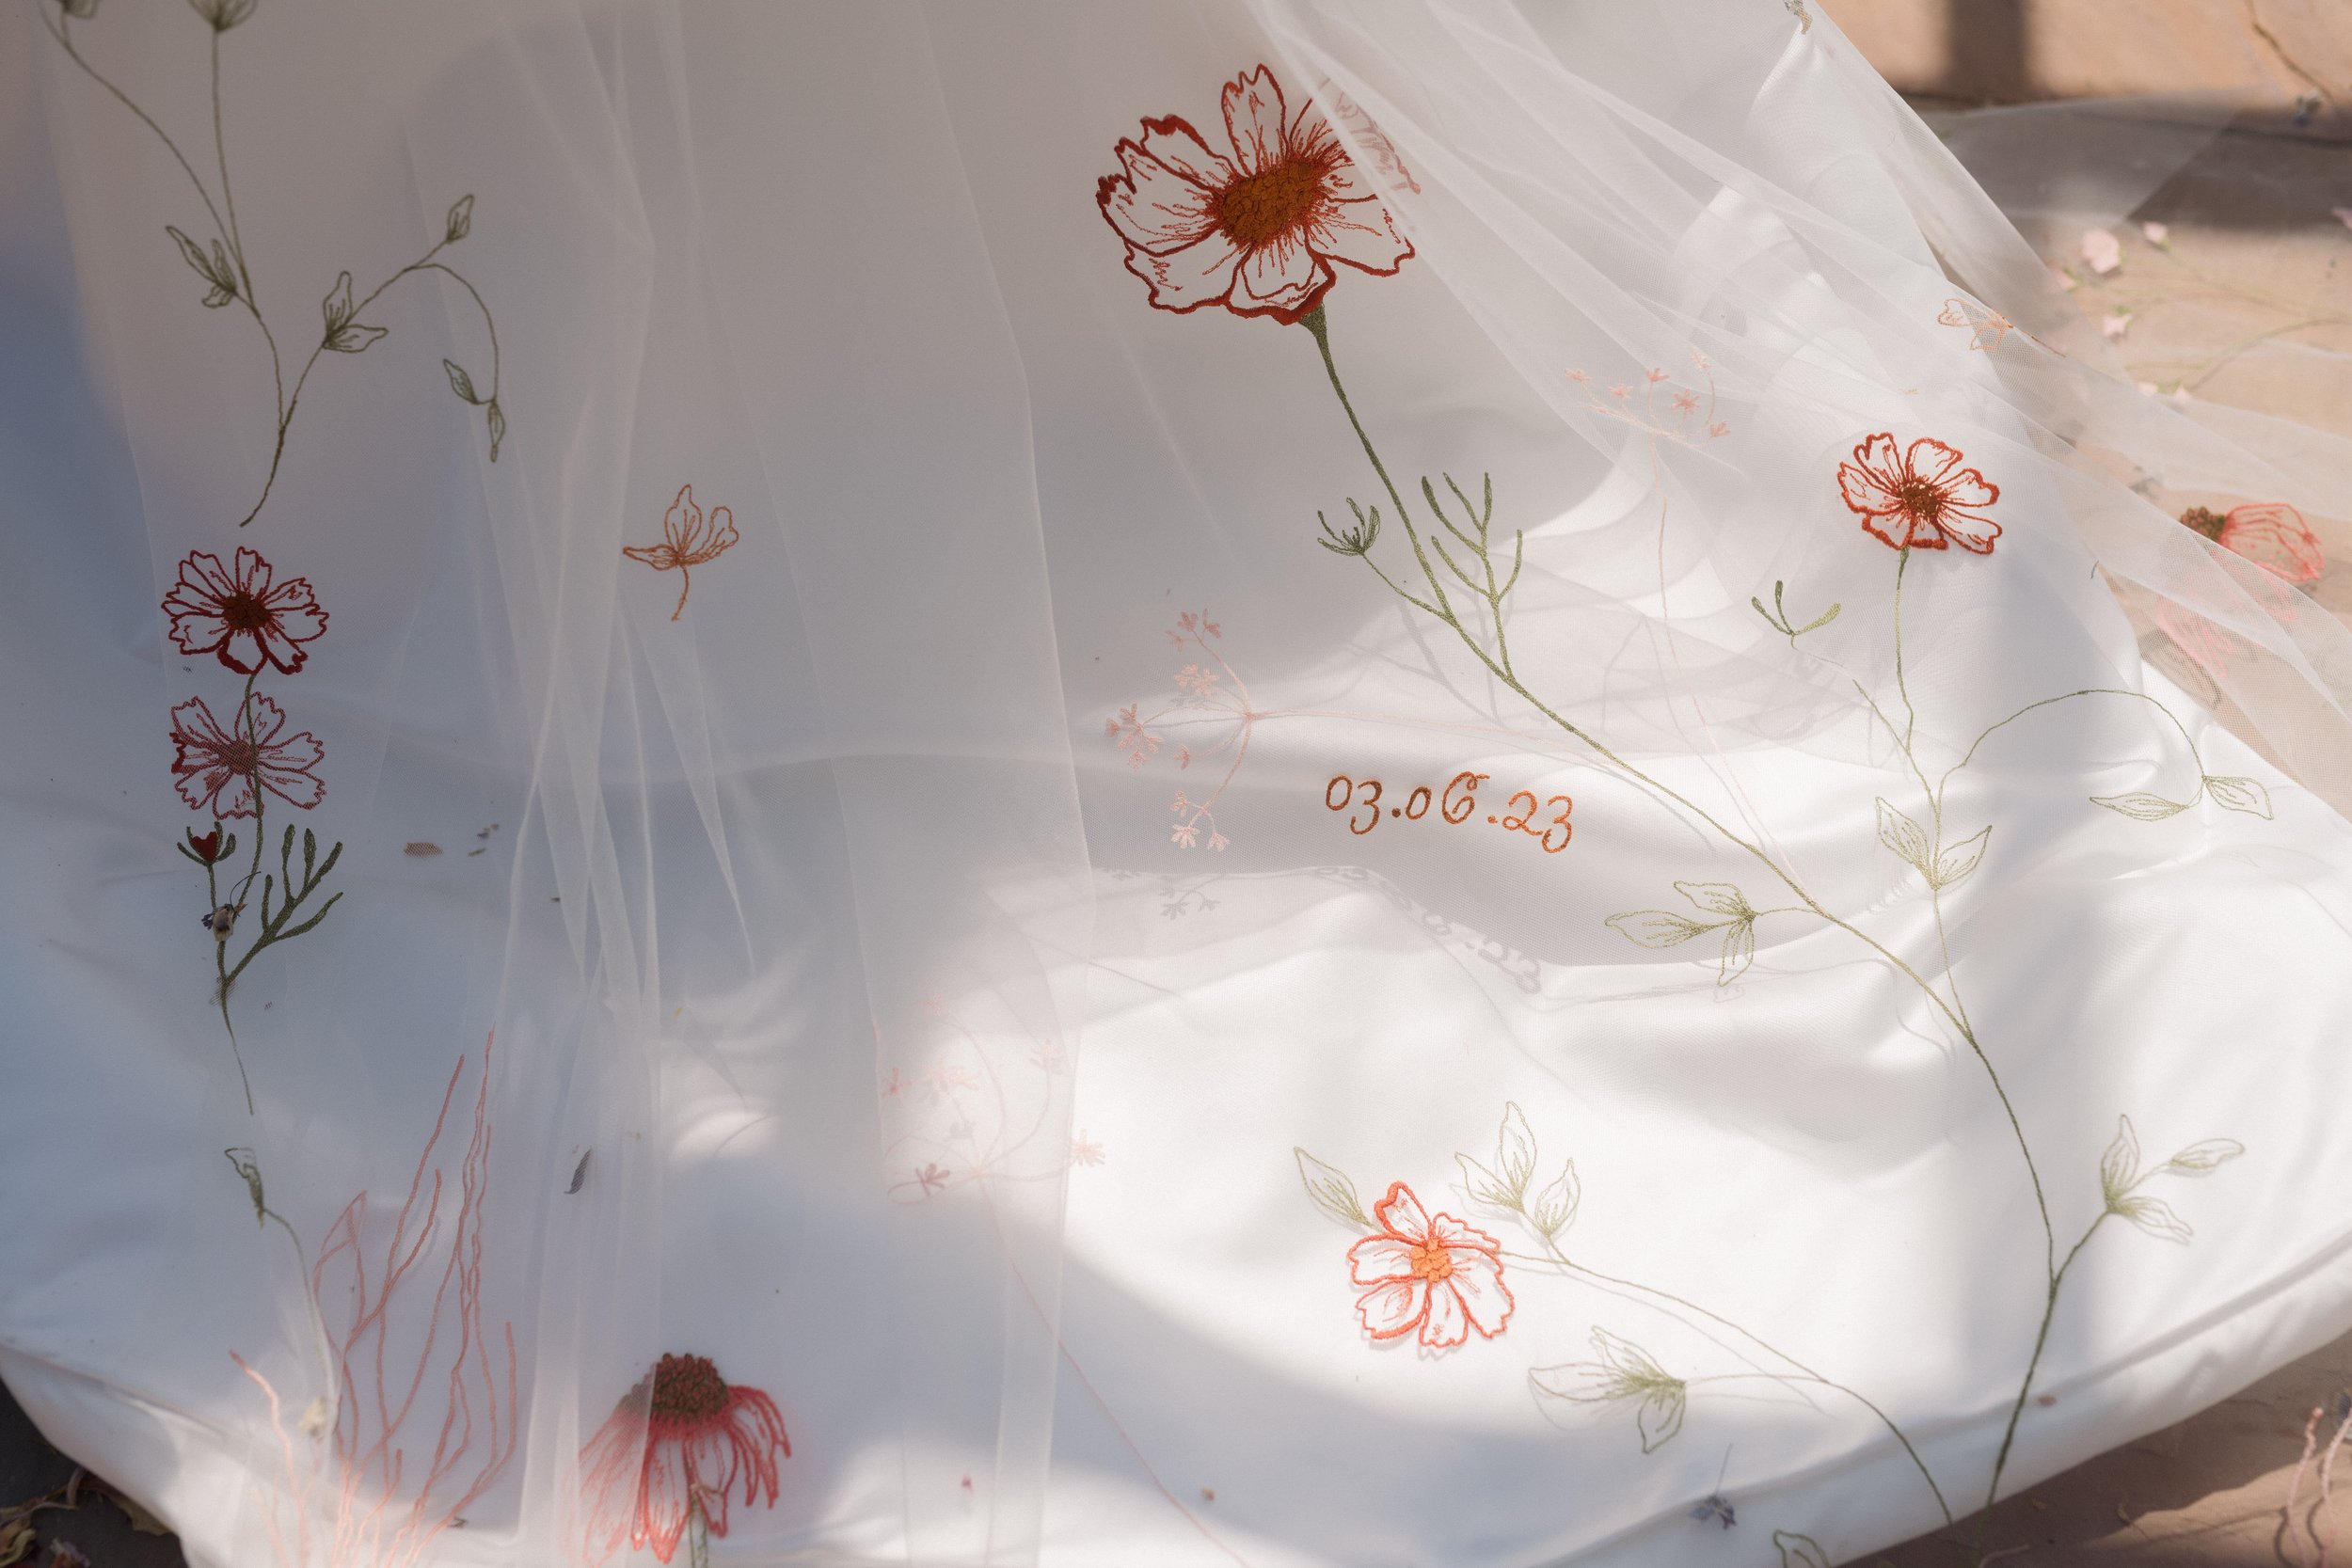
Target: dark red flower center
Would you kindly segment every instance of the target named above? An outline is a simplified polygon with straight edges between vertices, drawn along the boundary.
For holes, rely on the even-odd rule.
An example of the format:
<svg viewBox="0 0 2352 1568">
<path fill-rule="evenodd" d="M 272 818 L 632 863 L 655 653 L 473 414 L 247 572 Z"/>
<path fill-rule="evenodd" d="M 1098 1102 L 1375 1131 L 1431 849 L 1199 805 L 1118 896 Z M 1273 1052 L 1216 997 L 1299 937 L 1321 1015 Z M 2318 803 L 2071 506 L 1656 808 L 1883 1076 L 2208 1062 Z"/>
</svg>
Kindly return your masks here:
<svg viewBox="0 0 2352 1568">
<path fill-rule="evenodd" d="M 1323 163 L 1314 160 L 1291 158 L 1237 181 L 1216 195 L 1213 217 L 1224 233 L 1245 249 L 1256 249 L 1301 228 L 1325 201 Z"/>
<path fill-rule="evenodd" d="M 1946 493 L 1941 487 L 1923 480 L 1913 478 L 1903 482 L 1899 492 L 1904 512 L 1908 516 L 1932 524 L 1937 522 L 1946 502 Z"/>
<path fill-rule="evenodd" d="M 270 625 L 272 618 L 270 611 L 259 597 L 242 590 L 225 596 L 220 602 L 219 616 L 231 632 L 253 632 L 262 630 Z"/>
<path fill-rule="evenodd" d="M 219 747 L 216 753 L 219 765 L 238 774 L 249 774 L 255 771 L 261 760 L 261 748 L 255 740 L 240 736 L 230 738 Z"/>
<path fill-rule="evenodd" d="M 664 1354 L 655 1368 L 650 1412 L 651 1421 L 660 1424 L 695 1425 L 715 1419 L 725 1413 L 729 1396 L 728 1385 L 719 1376 L 713 1362 L 706 1356 Z"/>
</svg>

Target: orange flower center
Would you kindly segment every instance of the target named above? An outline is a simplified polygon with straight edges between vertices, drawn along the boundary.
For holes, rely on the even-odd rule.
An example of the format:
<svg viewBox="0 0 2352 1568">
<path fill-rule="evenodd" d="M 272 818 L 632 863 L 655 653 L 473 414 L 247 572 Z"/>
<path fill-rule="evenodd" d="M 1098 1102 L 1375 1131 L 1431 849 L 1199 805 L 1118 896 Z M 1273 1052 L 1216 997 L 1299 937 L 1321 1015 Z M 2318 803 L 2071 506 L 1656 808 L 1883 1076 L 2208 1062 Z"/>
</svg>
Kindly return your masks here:
<svg viewBox="0 0 2352 1568">
<path fill-rule="evenodd" d="M 272 618 L 259 597 L 240 591 L 221 600 L 220 614 L 225 625 L 233 632 L 250 632 L 264 628 Z"/>
<path fill-rule="evenodd" d="M 1223 231 L 1244 249 L 1256 249 L 1302 227 L 1325 200 L 1323 182 L 1325 169 L 1319 162 L 1293 158 L 1243 178 L 1219 192 L 1215 200 L 1215 219 Z"/>
<path fill-rule="evenodd" d="M 1945 504 L 1945 492 L 1936 485 L 1915 478 L 1905 481 L 1900 487 L 1899 494 L 1904 511 L 1908 515 L 1932 524 L 1938 520 Z"/>
<path fill-rule="evenodd" d="M 650 1415 L 655 1423 L 695 1424 L 709 1421 L 723 1414 L 728 1402 L 728 1386 L 717 1372 L 713 1361 L 704 1356 L 663 1354 L 655 1369 Z"/>
<path fill-rule="evenodd" d="M 1450 1255 L 1443 1246 L 1416 1243 L 1408 1247 L 1408 1269 L 1413 1275 L 1434 1284 L 1447 1279 L 1454 1270 Z"/>
</svg>

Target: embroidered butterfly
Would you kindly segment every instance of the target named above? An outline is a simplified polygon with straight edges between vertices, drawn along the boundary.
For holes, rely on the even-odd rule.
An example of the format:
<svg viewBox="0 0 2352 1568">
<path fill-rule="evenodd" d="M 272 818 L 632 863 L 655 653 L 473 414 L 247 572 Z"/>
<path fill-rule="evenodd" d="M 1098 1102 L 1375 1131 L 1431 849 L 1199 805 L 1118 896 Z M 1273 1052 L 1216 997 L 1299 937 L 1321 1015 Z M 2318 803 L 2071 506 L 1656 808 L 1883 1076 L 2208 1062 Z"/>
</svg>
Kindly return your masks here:
<svg viewBox="0 0 2352 1568">
<path fill-rule="evenodd" d="M 1965 326 L 1972 332 L 1968 349 L 1989 351 L 1998 346 L 2014 325 L 2000 313 L 1971 300 L 1956 296 L 1947 299 L 1937 319 L 1938 324 L 1949 326 Z"/>
</svg>

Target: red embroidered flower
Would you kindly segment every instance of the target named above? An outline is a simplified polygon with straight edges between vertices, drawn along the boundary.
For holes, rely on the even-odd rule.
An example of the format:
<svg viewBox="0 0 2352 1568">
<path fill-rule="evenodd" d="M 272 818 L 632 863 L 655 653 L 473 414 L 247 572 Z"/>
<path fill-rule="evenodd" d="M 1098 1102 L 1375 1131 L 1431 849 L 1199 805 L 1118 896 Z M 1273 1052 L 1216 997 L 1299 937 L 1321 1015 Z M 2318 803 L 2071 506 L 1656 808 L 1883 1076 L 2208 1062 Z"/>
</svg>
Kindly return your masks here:
<svg viewBox="0 0 2352 1568">
<path fill-rule="evenodd" d="M 220 859 L 221 831 L 217 827 L 200 836 L 189 829 L 186 833 L 188 844 L 194 855 L 201 863 L 210 864 Z"/>
<path fill-rule="evenodd" d="M 1358 1300 L 1363 1327 L 1376 1339 L 1395 1338 L 1418 1327 L 1421 1345 L 1441 1348 L 1463 1344 L 1471 1327 L 1489 1339 L 1502 1332 L 1516 1303 L 1503 1280 L 1497 1240 L 1445 1213 L 1429 1216 L 1408 1186 L 1399 1181 L 1373 1208 L 1380 1231 L 1355 1243 L 1348 1252 L 1354 1284 L 1370 1287 Z"/>
<path fill-rule="evenodd" d="M 2002 526 L 1977 511 L 1996 502 L 2000 491 L 1975 468 L 1962 467 L 1965 454 L 1937 439 L 1920 438 L 1899 452 L 1891 433 L 1871 435 L 1838 469 L 1838 482 L 1846 505 L 1863 517 L 1862 527 L 1892 546 L 1943 549 L 1953 542 L 1974 554 L 1990 554 Z"/>
<path fill-rule="evenodd" d="M 632 1549 L 650 1545 L 660 1562 L 670 1561 L 691 1519 L 700 1519 L 712 1536 L 727 1534 L 729 1494 L 739 1478 L 744 1506 L 756 1504 L 763 1489 L 771 1508 L 780 1491 L 777 1459 L 791 1455 L 788 1438 L 774 1402 L 762 1391 L 725 1383 L 707 1357 L 664 1354 L 649 1376 L 639 1381 L 582 1450 L 583 1486 L 590 1507 L 586 1553 L 599 1563 L 618 1553 L 625 1540 Z"/>
<path fill-rule="evenodd" d="M 265 663 L 288 674 L 301 670 L 308 656 L 299 645 L 321 636 L 329 618 L 317 603 L 307 578 L 297 578 L 273 585 L 273 568 L 257 551 L 242 547 L 235 551 L 233 572 L 212 553 L 192 551 L 181 564 L 178 581 L 161 604 L 170 619 L 170 637 L 184 655 L 215 654 L 228 667 L 246 675 L 259 673 Z"/>
<path fill-rule="evenodd" d="M 740 540 L 728 507 L 714 506 L 707 520 L 693 498 L 690 483 L 682 486 L 663 519 L 664 543 L 647 546 L 623 546 L 622 554 L 658 571 L 676 569 L 681 575 L 681 594 L 671 619 L 675 622 L 682 614 L 691 588 L 691 567 L 711 562 Z"/>
<path fill-rule="evenodd" d="M 2314 581 L 2325 570 L 2326 561 L 2316 535 L 2294 507 L 2283 503 L 2251 503 L 2233 508 L 2225 515 L 2216 537 L 2218 543 L 2294 584 Z"/>
<path fill-rule="evenodd" d="M 1323 112 L 1311 103 L 1289 120 L 1281 88 L 1263 65 L 1223 88 L 1222 110 L 1232 158 L 1213 150 L 1192 124 L 1178 116 L 1142 120 L 1142 140 L 1122 139 L 1116 149 L 1123 172 L 1100 179 L 1097 207 L 1127 245 L 1126 268 L 1150 286 L 1152 306 L 1180 313 L 1220 303 L 1239 314 L 1295 324 L 1316 308 L 1335 281 L 1334 260 L 1373 275 L 1393 275 L 1413 251 L 1340 143 Z"/>
<path fill-rule="evenodd" d="M 172 767 L 182 797 L 194 809 L 220 818 L 260 816 L 257 790 L 266 790 L 302 809 L 315 807 L 324 797 L 325 785 L 310 770 L 324 758 L 321 743 L 307 730 L 279 739 L 287 720 L 270 698 L 257 694 L 246 698 L 238 721 L 225 728 L 201 699 L 192 699 L 172 708 L 171 738 L 177 749 Z"/>
</svg>

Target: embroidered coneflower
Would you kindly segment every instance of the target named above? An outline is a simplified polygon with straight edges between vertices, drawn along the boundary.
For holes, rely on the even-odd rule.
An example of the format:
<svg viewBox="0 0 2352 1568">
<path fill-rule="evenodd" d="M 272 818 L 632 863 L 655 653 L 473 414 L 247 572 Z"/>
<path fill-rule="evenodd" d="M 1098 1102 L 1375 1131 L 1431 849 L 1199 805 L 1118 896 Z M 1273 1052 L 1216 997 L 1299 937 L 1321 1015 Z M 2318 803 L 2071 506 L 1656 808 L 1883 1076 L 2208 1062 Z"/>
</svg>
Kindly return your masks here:
<svg viewBox="0 0 2352 1568">
<path fill-rule="evenodd" d="M 707 1561 L 707 1536 L 727 1534 L 729 1494 L 740 1481 L 744 1507 L 777 1501 L 780 1460 L 791 1454 L 785 1427 L 772 1399 L 757 1389 L 726 1383 L 707 1356 L 664 1354 L 650 1373 L 630 1389 L 582 1451 L 583 1492 L 590 1508 L 586 1544 L 588 1558 L 600 1564 L 627 1545 L 651 1548 L 660 1562 L 670 1562 L 681 1539 L 690 1537 L 690 1561 L 699 1566 Z"/>
<path fill-rule="evenodd" d="M 729 508 L 714 506 L 707 521 L 688 484 L 682 486 L 663 520 L 664 543 L 648 546 L 623 546 L 624 555 L 659 571 L 676 569 L 681 577 L 681 594 L 671 619 L 675 622 L 681 615 L 691 590 L 691 568 L 710 562 L 739 541 Z"/>
<path fill-rule="evenodd" d="M 244 674 L 257 674 L 265 664 L 290 674 L 302 669 L 308 656 L 300 644 L 321 637 L 329 620 L 304 577 L 274 583 L 274 568 L 258 551 L 241 547 L 235 551 L 231 569 L 210 552 L 193 551 L 181 563 L 178 580 L 162 603 L 174 644 L 186 655 L 214 654 L 229 668 Z"/>
<path fill-rule="evenodd" d="M 1238 314 L 1295 324 L 1314 309 L 1336 280 L 1333 261 L 1373 275 L 1393 275 L 1414 250 L 1396 231 L 1385 206 L 1345 151 L 1323 112 L 1311 103 L 1290 119 L 1282 91 L 1270 70 L 1263 65 L 1224 87 L 1221 105 L 1231 157 L 1214 150 L 1193 125 L 1180 117 L 1143 119 L 1141 139 L 1121 139 L 1115 150 L 1123 170 L 1098 182 L 1098 209 L 1127 246 L 1126 268 L 1150 286 L 1152 306 L 1180 313 L 1220 303 Z"/>
<path fill-rule="evenodd" d="M 2221 517 L 2211 534 L 2221 546 L 2251 561 L 2287 582 L 2300 584 L 2316 580 L 2325 570 L 2326 561 L 2316 534 L 2295 508 L 2284 503 L 2251 503 L 2233 508 Z"/>
<path fill-rule="evenodd" d="M 1940 440 L 1921 437 L 1899 451 L 1892 434 L 1874 434 L 1853 450 L 1853 461 L 1840 464 L 1837 478 L 1845 504 L 1862 517 L 1862 527 L 1895 548 L 1946 549 L 1953 542 L 1973 554 L 1990 554 L 2002 525 L 1980 514 L 1998 499 L 1999 490 L 1974 467 L 1964 467 L 1964 453 Z"/>
<path fill-rule="evenodd" d="M 259 791 L 265 790 L 304 810 L 315 807 L 325 796 L 325 784 L 311 771 L 324 757 L 321 743 L 308 731 L 282 736 L 288 720 L 266 695 L 246 696 L 231 725 L 224 726 L 199 697 L 173 707 L 170 736 L 177 748 L 172 767 L 180 794 L 189 806 L 219 819 L 259 816 Z"/>
<path fill-rule="evenodd" d="M 1463 1344 L 1471 1327 L 1489 1339 L 1503 1331 L 1516 1302 L 1502 1277 L 1499 1241 L 1448 1214 L 1429 1215 L 1408 1186 L 1394 1182 L 1372 1212 L 1379 1231 L 1354 1243 L 1348 1254 L 1354 1284 L 1370 1288 L 1359 1296 L 1358 1308 L 1365 1330 L 1375 1339 L 1396 1338 L 1418 1328 L 1420 1344 L 1438 1349 Z"/>
</svg>

